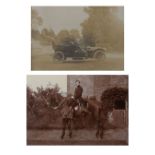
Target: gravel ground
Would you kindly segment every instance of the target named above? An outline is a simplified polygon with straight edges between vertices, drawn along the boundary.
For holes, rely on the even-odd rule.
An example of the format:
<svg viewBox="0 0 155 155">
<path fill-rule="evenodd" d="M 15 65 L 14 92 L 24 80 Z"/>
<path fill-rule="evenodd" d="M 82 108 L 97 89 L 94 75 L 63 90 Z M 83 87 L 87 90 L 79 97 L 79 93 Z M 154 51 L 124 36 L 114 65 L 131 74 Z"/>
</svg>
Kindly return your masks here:
<svg viewBox="0 0 155 155">
<path fill-rule="evenodd" d="M 60 136 L 61 134 L 61 130 L 28 130 L 27 133 L 27 144 L 30 145 L 128 145 L 128 133 L 127 129 L 111 129 L 107 130 L 104 132 L 104 136 L 102 140 L 95 137 L 95 130 L 89 130 L 83 129 L 85 130 L 73 130 L 73 135 L 71 139 L 70 139 L 68 135 L 68 130 L 63 140 L 61 140 Z"/>
<path fill-rule="evenodd" d="M 51 47 L 47 47 L 43 49 L 41 48 L 32 48 L 31 63 L 31 69 L 34 70 L 124 70 L 124 58 L 123 53 L 118 53 L 120 52 L 114 53 L 107 53 L 106 55 L 106 59 L 102 61 L 96 61 L 88 59 L 84 61 L 74 61 L 68 60 L 65 62 L 57 62 L 53 61 L 53 53 L 52 49 L 49 48 Z"/>
</svg>

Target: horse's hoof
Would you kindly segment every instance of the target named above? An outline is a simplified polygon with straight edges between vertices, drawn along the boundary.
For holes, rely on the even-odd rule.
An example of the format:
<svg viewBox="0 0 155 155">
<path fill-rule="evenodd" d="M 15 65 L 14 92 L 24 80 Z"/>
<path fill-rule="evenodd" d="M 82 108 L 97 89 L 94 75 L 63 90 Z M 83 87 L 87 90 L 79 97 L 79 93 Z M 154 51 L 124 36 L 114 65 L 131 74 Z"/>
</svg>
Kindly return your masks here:
<svg viewBox="0 0 155 155">
<path fill-rule="evenodd" d="M 62 139 L 65 137 L 62 135 L 61 138 Z"/>
<path fill-rule="evenodd" d="M 69 134 L 69 138 L 72 138 L 72 134 Z"/>
<path fill-rule="evenodd" d="M 96 134 L 96 138 L 99 138 L 99 134 L 97 132 Z"/>
<path fill-rule="evenodd" d="M 100 135 L 100 139 L 103 139 L 103 135 Z"/>
</svg>

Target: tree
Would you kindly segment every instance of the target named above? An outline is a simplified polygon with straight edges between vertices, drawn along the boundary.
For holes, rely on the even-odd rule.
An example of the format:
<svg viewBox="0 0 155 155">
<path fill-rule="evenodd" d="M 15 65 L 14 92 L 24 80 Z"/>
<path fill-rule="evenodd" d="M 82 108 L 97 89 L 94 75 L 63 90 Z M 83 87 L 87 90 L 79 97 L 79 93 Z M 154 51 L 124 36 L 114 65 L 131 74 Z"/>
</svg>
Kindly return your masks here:
<svg viewBox="0 0 155 155">
<path fill-rule="evenodd" d="M 38 90 L 34 91 L 29 87 L 27 87 L 27 127 L 30 128 L 46 128 L 50 126 L 51 121 L 56 120 L 54 125 L 57 124 L 57 119 L 61 118 L 60 117 L 60 113 L 61 112 L 52 110 L 51 106 L 56 106 L 60 104 L 64 97 L 59 92 L 60 89 L 58 85 L 57 84 L 53 86 L 50 84 L 48 84 L 46 88 L 41 87 L 37 87 L 37 89 Z M 47 104 L 48 103 L 50 104 Z"/>
<path fill-rule="evenodd" d="M 70 40 L 71 36 L 70 38 L 70 34 L 68 30 L 61 30 L 57 35 L 56 39 L 56 43 L 59 44 L 67 40 Z"/>
<path fill-rule="evenodd" d="M 116 15 L 118 12 L 120 8 L 116 7 L 87 7 L 89 8 L 85 8 L 85 12 L 89 15 L 88 19 L 86 19 L 82 24 L 81 22 L 82 29 L 82 33 L 85 44 L 93 46 L 95 45 L 100 46 L 107 47 L 108 49 L 117 50 L 123 50 L 124 46 L 124 26 L 123 21 L 119 19 Z"/>
<path fill-rule="evenodd" d="M 37 29 L 38 31 L 38 27 L 42 25 L 43 24 L 43 20 L 41 16 L 39 16 L 38 12 L 34 9 L 32 9 L 31 12 L 31 28 L 33 29 Z"/>
<path fill-rule="evenodd" d="M 44 30 L 43 28 L 41 32 L 42 36 L 48 37 L 47 36 L 55 38 L 56 37 L 55 32 L 51 29 L 44 28 Z"/>
<path fill-rule="evenodd" d="M 106 90 L 103 92 L 102 91 L 101 99 L 102 103 L 107 111 L 112 111 L 115 106 L 116 101 L 121 100 L 125 101 L 128 100 L 128 89 L 126 88 L 116 87 L 112 87 L 114 88 L 110 88 Z"/>
<path fill-rule="evenodd" d="M 53 48 L 55 47 L 55 42 L 56 36 L 55 32 L 51 29 L 44 28 L 43 30 L 42 28 L 41 35 L 41 40 L 43 44 L 50 45 L 52 44 Z"/>
<path fill-rule="evenodd" d="M 70 29 L 70 34 L 71 38 L 76 39 L 74 40 L 79 40 L 81 37 L 79 31 L 76 29 L 72 29 L 71 31 Z"/>
<path fill-rule="evenodd" d="M 31 35 L 33 39 L 40 40 L 41 39 L 41 35 L 39 30 L 32 29 L 31 31 Z"/>
<path fill-rule="evenodd" d="M 81 37 L 79 31 L 75 29 L 71 29 L 73 30 L 68 31 L 70 30 L 61 30 L 57 35 L 56 39 L 56 43 L 59 44 L 66 41 L 76 41 L 80 40 Z"/>
</svg>

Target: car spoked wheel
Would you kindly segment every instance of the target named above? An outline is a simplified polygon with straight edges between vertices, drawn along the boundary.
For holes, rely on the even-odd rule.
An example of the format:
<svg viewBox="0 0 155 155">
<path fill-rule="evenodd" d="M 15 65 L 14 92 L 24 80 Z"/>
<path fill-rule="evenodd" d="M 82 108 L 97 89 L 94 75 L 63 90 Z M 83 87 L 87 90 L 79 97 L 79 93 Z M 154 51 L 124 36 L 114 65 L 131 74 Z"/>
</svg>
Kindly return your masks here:
<svg viewBox="0 0 155 155">
<path fill-rule="evenodd" d="M 56 52 L 54 55 L 54 60 L 59 61 L 63 61 L 64 59 L 64 54 L 61 52 Z"/>
<path fill-rule="evenodd" d="M 94 58 L 98 60 L 102 60 L 105 59 L 105 53 L 101 50 L 97 50 L 94 55 Z"/>
</svg>

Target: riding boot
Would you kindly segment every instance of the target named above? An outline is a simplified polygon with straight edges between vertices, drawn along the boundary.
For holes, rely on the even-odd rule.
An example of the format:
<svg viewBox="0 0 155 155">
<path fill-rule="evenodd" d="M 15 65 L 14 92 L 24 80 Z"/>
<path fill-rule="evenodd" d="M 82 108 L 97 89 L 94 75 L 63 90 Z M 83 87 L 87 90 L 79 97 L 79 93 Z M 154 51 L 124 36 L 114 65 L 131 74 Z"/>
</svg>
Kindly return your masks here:
<svg viewBox="0 0 155 155">
<path fill-rule="evenodd" d="M 64 129 L 61 135 L 61 139 L 63 139 L 65 134 L 65 130 Z"/>
<path fill-rule="evenodd" d="M 100 137 L 99 136 L 99 130 L 97 130 L 96 134 L 96 138 Z"/>
<path fill-rule="evenodd" d="M 100 132 L 100 138 L 103 139 L 104 131 L 103 125 L 102 127 L 101 125 Z"/>
<path fill-rule="evenodd" d="M 103 130 L 101 130 L 100 134 L 100 138 L 103 139 Z"/>
<path fill-rule="evenodd" d="M 65 135 L 66 123 L 66 119 L 63 119 L 62 122 L 62 127 L 63 125 L 62 130 L 61 139 L 63 139 Z"/>
<path fill-rule="evenodd" d="M 72 131 L 70 131 L 69 134 L 69 138 L 72 138 Z"/>
<path fill-rule="evenodd" d="M 72 138 L 72 120 L 69 120 L 69 126 L 68 124 L 69 133 L 69 137 Z"/>
<path fill-rule="evenodd" d="M 97 124 L 97 129 L 96 134 L 96 138 L 99 138 L 100 128 L 100 121 L 98 119 Z"/>
</svg>

